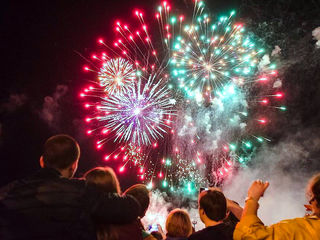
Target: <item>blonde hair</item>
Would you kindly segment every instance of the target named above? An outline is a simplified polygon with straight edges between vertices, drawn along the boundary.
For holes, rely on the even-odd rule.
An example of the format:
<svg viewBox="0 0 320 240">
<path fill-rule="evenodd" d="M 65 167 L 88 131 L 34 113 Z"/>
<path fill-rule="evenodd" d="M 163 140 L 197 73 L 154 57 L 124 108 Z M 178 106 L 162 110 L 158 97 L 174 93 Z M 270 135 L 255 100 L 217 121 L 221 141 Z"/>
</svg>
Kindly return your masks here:
<svg viewBox="0 0 320 240">
<path fill-rule="evenodd" d="M 171 237 L 188 237 L 191 235 L 192 231 L 192 227 L 190 218 L 188 213 L 184 210 L 178 208 L 173 210 L 169 213 L 169 214 L 166 220 L 166 225 L 167 235 Z"/>
<path fill-rule="evenodd" d="M 114 171 L 109 167 L 99 167 L 92 169 L 85 173 L 84 177 L 87 183 L 87 184 L 94 185 L 99 189 L 105 192 L 116 193 L 120 194 L 121 192 L 120 185 L 117 177 Z"/>
</svg>

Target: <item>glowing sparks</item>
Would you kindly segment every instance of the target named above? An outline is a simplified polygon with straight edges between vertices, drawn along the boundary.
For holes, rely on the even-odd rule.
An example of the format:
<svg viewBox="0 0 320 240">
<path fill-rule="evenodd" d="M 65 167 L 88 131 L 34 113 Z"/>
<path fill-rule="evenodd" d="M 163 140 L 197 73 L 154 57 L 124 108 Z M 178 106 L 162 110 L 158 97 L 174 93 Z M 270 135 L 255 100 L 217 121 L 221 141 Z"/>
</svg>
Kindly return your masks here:
<svg viewBox="0 0 320 240">
<path fill-rule="evenodd" d="M 102 150 L 105 143 L 112 139 L 115 144 L 116 151 L 105 155 L 104 161 L 119 161 L 118 172 L 125 173 L 127 168 L 132 166 L 136 168 L 139 179 L 147 182 L 150 189 L 157 185 L 167 191 L 182 190 L 184 194 L 194 194 L 199 185 L 217 183 L 232 173 L 234 168 L 245 165 L 254 155 L 259 147 L 270 140 L 265 137 L 252 135 L 254 128 L 261 129 L 267 126 L 271 121 L 267 114 L 267 110 L 285 111 L 283 104 L 285 94 L 280 90 L 281 84 L 274 85 L 275 81 L 281 82 L 274 63 L 265 64 L 262 70 L 259 68 L 264 50 L 258 49 L 245 30 L 243 24 L 233 24 L 234 10 L 228 15 L 216 19 L 205 13 L 204 1 L 195 1 L 195 8 L 192 16 L 187 14 L 174 16 L 167 2 L 162 3 L 154 17 L 160 26 L 160 37 L 148 31 L 154 27 L 146 22 L 143 13 L 137 9 L 134 16 L 140 23 L 136 29 L 132 29 L 130 25 L 117 21 L 115 27 L 116 38 L 110 45 L 100 38 L 98 42 L 109 50 L 117 57 L 111 58 L 105 54 L 92 56 L 94 60 L 102 61 L 102 66 L 92 69 L 85 65 L 84 70 L 90 74 L 98 69 L 97 86 L 89 86 L 80 94 L 80 98 L 95 98 L 93 102 L 85 102 L 84 106 L 92 114 L 85 119 L 87 123 L 95 127 L 86 130 L 89 136 L 100 136 L 96 144 L 97 149 Z M 264 108 L 263 114 L 256 111 L 257 107 Z M 205 169 L 211 167 L 209 175 Z M 162 43 L 162 48 L 155 48 Z"/>
<path fill-rule="evenodd" d="M 212 90 L 216 90 L 228 83 L 235 77 L 241 77 L 247 79 L 254 74 L 254 70 L 257 64 L 259 51 L 254 50 L 255 45 L 248 37 L 243 34 L 243 27 L 238 24 L 232 25 L 231 20 L 232 14 L 228 17 L 222 17 L 215 23 L 210 23 L 211 20 L 206 13 L 198 16 L 195 21 L 189 25 L 182 26 L 182 34 L 175 37 L 172 50 L 172 57 L 170 61 L 172 68 L 172 75 L 175 80 L 175 84 L 184 92 L 190 97 L 201 99 L 203 94 L 209 97 L 213 94 Z"/>
<path fill-rule="evenodd" d="M 104 88 L 104 91 L 108 94 L 118 94 L 123 92 L 126 93 L 133 85 L 136 78 L 136 72 L 132 64 L 131 64 L 126 60 L 122 58 L 118 58 L 116 59 L 111 59 L 104 63 L 101 68 L 98 75 L 100 86 Z"/>
<path fill-rule="evenodd" d="M 119 95 L 113 95 L 108 98 L 105 98 L 101 103 L 101 110 L 103 115 L 100 120 L 104 125 L 104 127 L 110 129 L 115 135 L 115 141 L 120 142 L 129 142 L 138 145 L 150 145 L 164 135 L 170 127 L 168 120 L 170 124 L 170 117 L 173 113 L 173 105 L 170 100 L 168 89 L 163 85 L 161 79 L 157 79 L 154 75 L 149 77 L 148 81 L 144 85 L 140 79 L 130 92 Z"/>
</svg>

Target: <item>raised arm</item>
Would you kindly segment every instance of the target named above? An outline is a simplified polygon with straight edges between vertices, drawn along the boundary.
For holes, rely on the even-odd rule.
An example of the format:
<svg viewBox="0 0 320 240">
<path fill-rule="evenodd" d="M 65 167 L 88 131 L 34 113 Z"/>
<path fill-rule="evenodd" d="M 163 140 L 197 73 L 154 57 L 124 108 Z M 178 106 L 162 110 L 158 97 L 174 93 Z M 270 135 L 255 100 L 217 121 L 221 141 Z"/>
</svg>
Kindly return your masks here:
<svg viewBox="0 0 320 240">
<path fill-rule="evenodd" d="M 253 182 L 248 191 L 248 196 L 246 200 L 244 209 L 241 218 L 240 222 L 238 223 L 234 232 L 234 240 L 265 239 L 269 239 L 268 237 L 272 234 L 273 228 L 269 228 L 265 226 L 262 222 L 257 216 L 257 211 L 259 207 L 258 201 L 263 195 L 266 189 L 268 188 L 269 184 L 268 182 L 263 183 L 260 179 Z"/>
<path fill-rule="evenodd" d="M 227 198 L 227 209 L 234 214 L 235 217 L 239 220 L 240 220 L 243 212 L 243 208 L 235 202 Z"/>
</svg>

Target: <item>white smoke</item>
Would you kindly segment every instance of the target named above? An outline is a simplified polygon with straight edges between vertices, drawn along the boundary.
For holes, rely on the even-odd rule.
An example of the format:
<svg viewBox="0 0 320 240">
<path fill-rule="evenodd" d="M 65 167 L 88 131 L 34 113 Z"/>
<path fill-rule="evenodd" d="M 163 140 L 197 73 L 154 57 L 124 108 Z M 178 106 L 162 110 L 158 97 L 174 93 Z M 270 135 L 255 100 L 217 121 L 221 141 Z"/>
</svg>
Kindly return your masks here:
<svg viewBox="0 0 320 240">
<path fill-rule="evenodd" d="M 58 85 L 55 91 L 52 96 L 45 96 L 42 109 L 39 114 L 41 118 L 51 127 L 56 128 L 60 119 L 61 112 L 60 107 L 60 101 L 62 97 L 66 95 L 68 88 L 66 85 Z"/>
<path fill-rule="evenodd" d="M 273 87 L 274 88 L 281 88 L 282 87 L 282 83 L 281 79 L 278 79 L 274 82 Z"/>
<path fill-rule="evenodd" d="M 160 224 L 163 230 L 165 230 L 165 224 L 166 218 L 168 214 L 168 210 L 172 205 L 172 204 L 165 201 L 166 193 L 157 190 L 152 192 L 150 200 L 150 204 L 147 212 L 142 221 L 145 227 L 149 225 L 156 224 Z"/>
<path fill-rule="evenodd" d="M 280 55 L 281 51 L 281 49 L 277 44 L 274 49 L 272 51 L 271 55 L 272 57 L 276 57 L 276 56 Z"/>
<path fill-rule="evenodd" d="M 259 63 L 258 67 L 259 71 L 263 72 L 263 70 L 264 72 L 270 63 L 270 58 L 268 54 L 267 54 L 263 56 Z"/>
<path fill-rule="evenodd" d="M 320 137 L 316 136 L 311 137 L 310 131 L 302 131 L 304 132 L 289 136 L 286 140 L 282 141 L 276 146 L 264 148 L 256 157 L 257 164 L 252 168 L 243 169 L 226 184 L 223 191 L 232 199 L 238 202 L 243 206 L 244 200 L 247 195 L 247 191 L 252 182 L 257 179 L 268 180 L 270 185 L 260 203 L 259 216 L 265 224 L 271 224 L 281 220 L 290 218 L 301 217 L 305 214 L 304 205 L 306 203 L 305 196 L 305 187 L 309 178 L 315 173 L 304 173 L 302 166 L 310 161 L 310 153 L 316 151 L 320 143 Z M 308 136 L 310 140 L 300 140 L 301 136 Z"/>
<path fill-rule="evenodd" d="M 158 190 L 154 190 L 156 191 L 152 191 L 149 207 L 145 216 L 142 220 L 143 225 L 146 227 L 153 224 L 160 224 L 164 232 L 165 232 L 165 224 L 167 216 L 170 211 L 171 210 L 175 208 L 173 203 L 169 202 L 166 201 L 167 196 L 165 192 L 161 192 Z M 197 208 L 185 208 L 185 209 L 189 214 L 191 221 L 195 225 L 195 229 L 196 231 L 200 230 L 204 228 L 204 224 L 201 221 L 199 217 L 198 210 Z"/>
</svg>

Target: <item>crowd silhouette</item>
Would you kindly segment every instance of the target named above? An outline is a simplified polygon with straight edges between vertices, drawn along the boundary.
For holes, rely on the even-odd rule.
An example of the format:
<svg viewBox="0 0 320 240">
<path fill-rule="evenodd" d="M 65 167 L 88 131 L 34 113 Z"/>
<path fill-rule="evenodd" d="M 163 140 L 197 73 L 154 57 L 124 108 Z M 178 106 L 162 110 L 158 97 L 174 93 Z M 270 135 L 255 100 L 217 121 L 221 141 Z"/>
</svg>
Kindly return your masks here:
<svg viewBox="0 0 320 240">
<path fill-rule="evenodd" d="M 273 239 L 320 239 L 320 174 L 311 177 L 307 187 L 306 194 L 308 204 L 305 205 L 308 214 L 297 218 L 284 220 L 270 226 L 265 226 L 258 216 L 259 200 L 270 185 L 267 181 L 257 180 L 252 183 L 248 190 L 248 194 L 243 208 L 237 203 L 227 198 L 219 188 L 205 188 L 198 195 L 198 214 L 205 227 L 204 229 L 197 231 L 193 228 L 188 211 L 181 209 L 175 209 L 168 213 L 164 229 L 156 222 L 149 226 L 143 226 L 141 219 L 146 215 L 150 202 L 150 192 L 144 184 L 136 184 L 130 187 L 122 193 L 118 179 L 114 171 L 108 167 L 99 167 L 89 170 L 80 180 L 73 177 L 77 169 L 80 156 L 80 149 L 76 140 L 67 135 L 56 135 L 46 140 L 40 162 L 41 168 L 36 173 L 8 184 L 0 189 L 0 239 L 8 239 L 12 240 L 25 239 L 33 240 L 38 239 L 64 239 L 133 240 L 152 240 L 156 239 L 179 240 L 206 240 L 215 239 L 219 240 L 262 239 L 266 240 Z"/>
</svg>

